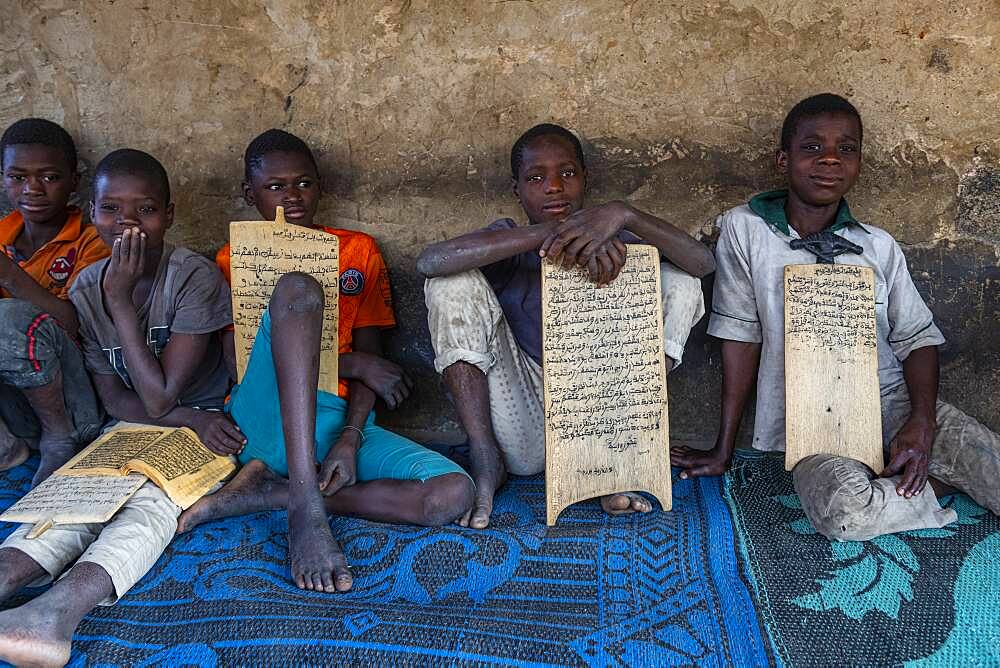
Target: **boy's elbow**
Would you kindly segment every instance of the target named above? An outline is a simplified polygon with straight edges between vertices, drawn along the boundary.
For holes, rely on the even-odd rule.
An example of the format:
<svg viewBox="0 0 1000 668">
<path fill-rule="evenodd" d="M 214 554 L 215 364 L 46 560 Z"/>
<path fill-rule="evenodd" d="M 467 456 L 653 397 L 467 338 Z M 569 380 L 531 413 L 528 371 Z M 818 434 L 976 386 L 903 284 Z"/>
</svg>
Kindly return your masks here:
<svg viewBox="0 0 1000 668">
<path fill-rule="evenodd" d="M 149 417 L 155 419 L 159 419 L 163 417 L 176 407 L 178 398 L 175 396 L 165 396 L 156 397 L 149 400 L 143 399 L 142 403 L 145 410 Z"/>
<path fill-rule="evenodd" d="M 421 253 L 417 260 L 417 270 L 423 277 L 428 279 L 437 277 L 441 275 L 441 259 L 431 249 L 427 249 Z"/>
<path fill-rule="evenodd" d="M 700 263 L 700 270 L 696 277 L 703 278 L 715 272 L 716 268 L 716 262 L 713 254 L 707 250 Z"/>
</svg>

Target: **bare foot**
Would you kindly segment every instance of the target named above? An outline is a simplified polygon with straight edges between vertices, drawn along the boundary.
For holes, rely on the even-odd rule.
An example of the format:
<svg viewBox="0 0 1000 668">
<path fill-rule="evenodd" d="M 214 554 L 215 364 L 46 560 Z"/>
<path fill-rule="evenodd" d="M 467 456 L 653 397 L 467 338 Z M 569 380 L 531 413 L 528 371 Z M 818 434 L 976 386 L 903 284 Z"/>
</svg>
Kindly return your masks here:
<svg viewBox="0 0 1000 668">
<path fill-rule="evenodd" d="M 497 446 L 491 444 L 486 446 L 472 447 L 472 475 L 476 488 L 474 501 L 471 509 L 462 517 L 457 522 L 460 526 L 484 530 L 489 524 L 492 512 L 495 493 L 504 485 L 507 479 L 507 472 Z"/>
<path fill-rule="evenodd" d="M 47 478 L 57 469 L 74 456 L 77 444 L 71 436 L 65 435 L 52 435 L 43 433 L 39 443 L 39 449 L 41 461 L 32 481 L 32 487 L 36 486 Z"/>
<path fill-rule="evenodd" d="M 218 491 L 202 498 L 181 514 L 178 519 L 177 534 L 184 533 L 202 523 L 218 519 L 257 512 L 284 508 L 287 504 L 287 480 L 274 473 L 261 460 L 252 460 L 239 471 L 236 476 Z"/>
<path fill-rule="evenodd" d="M 30 604 L 0 613 L 0 658 L 16 666 L 63 666 L 70 660 L 72 631 L 61 628 L 47 615 L 42 615 L 32 610 Z"/>
<path fill-rule="evenodd" d="M 330 593 L 348 591 L 352 586 L 353 580 L 343 552 L 332 534 L 325 510 L 317 492 L 317 499 L 301 510 L 289 507 L 288 513 L 289 535 L 289 555 L 293 580 L 298 588 L 314 591 L 321 591 Z"/>
<path fill-rule="evenodd" d="M 632 492 L 624 492 L 601 497 L 600 502 L 603 510 L 610 515 L 618 515 L 629 514 L 634 512 L 647 513 L 652 510 L 652 506 L 649 501 L 640 495 Z"/>
</svg>

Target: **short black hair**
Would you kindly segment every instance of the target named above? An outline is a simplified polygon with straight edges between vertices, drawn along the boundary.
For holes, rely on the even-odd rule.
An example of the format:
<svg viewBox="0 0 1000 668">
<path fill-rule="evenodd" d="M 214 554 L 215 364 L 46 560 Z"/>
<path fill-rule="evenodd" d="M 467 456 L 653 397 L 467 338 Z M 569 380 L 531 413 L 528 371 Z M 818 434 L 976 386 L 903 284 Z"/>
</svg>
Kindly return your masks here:
<svg viewBox="0 0 1000 668">
<path fill-rule="evenodd" d="M 77 152 L 75 144 L 72 138 L 64 128 L 54 122 L 40 118 L 25 118 L 15 122 L 5 130 L 0 141 L 0 167 L 2 167 L 3 156 L 7 147 L 20 144 L 38 144 L 59 149 L 63 154 L 69 164 L 70 170 L 75 172 L 77 168 Z"/>
<path fill-rule="evenodd" d="M 307 157 L 319 175 L 318 165 L 308 145 L 300 138 L 283 130 L 272 128 L 260 134 L 250 142 L 244 154 L 245 172 L 245 180 L 249 183 L 252 179 L 252 172 L 260 167 L 264 156 L 274 152 L 282 152 L 297 153 Z"/>
<path fill-rule="evenodd" d="M 517 181 L 522 164 L 524 152 L 530 142 L 544 136 L 556 136 L 565 139 L 571 143 L 581 167 L 585 168 L 584 154 L 580 140 L 573 132 L 559 125 L 550 123 L 544 123 L 535 126 L 526 131 L 517 139 L 512 148 L 510 157 L 512 177 Z"/>
<path fill-rule="evenodd" d="M 153 156 L 140 150 L 126 148 L 116 150 L 108 154 L 100 161 L 95 169 L 94 176 L 95 187 L 100 179 L 116 175 L 126 175 L 144 177 L 160 189 L 166 203 L 170 202 L 170 187 L 167 172 L 161 163 Z"/>
<path fill-rule="evenodd" d="M 824 114 L 842 114 L 853 116 L 857 121 L 859 128 L 859 143 L 863 138 L 863 126 L 861 117 L 857 109 L 846 99 L 841 96 L 830 93 L 824 93 L 809 97 L 800 101 L 789 111 L 784 120 L 782 127 L 780 141 L 781 150 L 788 151 L 799 124 L 803 119 Z"/>
</svg>

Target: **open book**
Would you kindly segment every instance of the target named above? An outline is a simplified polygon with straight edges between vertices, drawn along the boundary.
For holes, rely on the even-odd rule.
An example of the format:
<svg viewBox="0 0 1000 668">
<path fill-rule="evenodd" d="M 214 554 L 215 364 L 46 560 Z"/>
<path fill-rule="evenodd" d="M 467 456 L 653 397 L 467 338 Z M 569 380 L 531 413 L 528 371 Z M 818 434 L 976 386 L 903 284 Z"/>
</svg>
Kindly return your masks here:
<svg viewBox="0 0 1000 668">
<path fill-rule="evenodd" d="M 187 428 L 163 428 L 150 426 L 117 430 L 105 434 L 64 465 L 0 516 L 3 521 L 37 523 L 31 535 L 37 535 L 54 524 L 89 523 L 103 523 L 110 519 L 147 479 L 160 486 L 173 502 L 185 510 L 234 470 L 235 466 L 230 459 L 215 455 L 202 444 L 193 431 Z"/>
</svg>

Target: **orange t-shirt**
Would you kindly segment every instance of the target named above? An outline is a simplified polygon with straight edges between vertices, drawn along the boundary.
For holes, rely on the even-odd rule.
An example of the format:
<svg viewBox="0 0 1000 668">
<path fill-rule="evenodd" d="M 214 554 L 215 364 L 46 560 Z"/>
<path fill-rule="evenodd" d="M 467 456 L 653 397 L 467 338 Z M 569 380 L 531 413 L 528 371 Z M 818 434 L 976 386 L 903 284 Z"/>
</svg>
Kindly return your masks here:
<svg viewBox="0 0 1000 668">
<path fill-rule="evenodd" d="M 0 246 L 5 254 L 15 262 L 40 285 L 54 295 L 62 299 L 68 299 L 69 288 L 81 270 L 93 263 L 110 255 L 110 251 L 92 225 L 83 225 L 81 209 L 70 206 L 69 216 L 57 236 L 39 249 L 28 259 L 19 259 L 14 244 L 24 225 L 23 217 L 20 212 L 14 211 L 0 221 Z M 0 297 L 12 297 L 7 291 L 0 290 Z"/>
<path fill-rule="evenodd" d="M 319 227 L 325 232 L 337 235 L 339 239 L 339 299 L 338 348 L 340 354 L 352 352 L 353 329 L 374 326 L 385 328 L 395 326 L 388 275 L 384 261 L 373 238 L 361 232 L 337 228 Z M 230 244 L 226 243 L 216 254 L 216 262 L 226 279 L 231 285 L 230 256 Z M 349 394 L 347 381 L 340 379 L 338 386 L 338 395 L 346 399 Z"/>
</svg>

